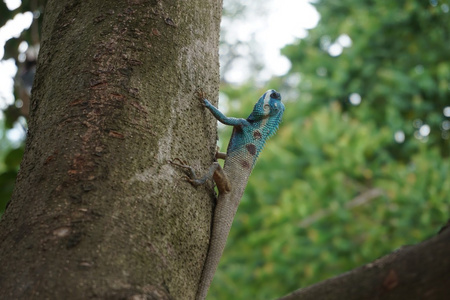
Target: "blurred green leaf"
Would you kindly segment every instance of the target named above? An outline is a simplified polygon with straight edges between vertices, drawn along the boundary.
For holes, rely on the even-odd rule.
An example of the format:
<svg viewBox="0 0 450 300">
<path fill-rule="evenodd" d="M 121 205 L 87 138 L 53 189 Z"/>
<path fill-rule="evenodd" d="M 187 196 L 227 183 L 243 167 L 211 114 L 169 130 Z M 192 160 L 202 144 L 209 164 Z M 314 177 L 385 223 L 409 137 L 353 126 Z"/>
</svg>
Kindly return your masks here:
<svg viewBox="0 0 450 300">
<path fill-rule="evenodd" d="M 12 194 L 15 181 L 17 174 L 17 172 L 13 171 L 5 171 L 7 172 L 0 173 L 0 215 L 5 210 L 6 206 L 9 201 Z"/>
<path fill-rule="evenodd" d="M 5 165 L 6 165 L 8 169 L 17 169 L 22 159 L 24 150 L 23 148 L 16 148 L 18 149 L 13 149 L 8 152 L 5 157 Z"/>
</svg>

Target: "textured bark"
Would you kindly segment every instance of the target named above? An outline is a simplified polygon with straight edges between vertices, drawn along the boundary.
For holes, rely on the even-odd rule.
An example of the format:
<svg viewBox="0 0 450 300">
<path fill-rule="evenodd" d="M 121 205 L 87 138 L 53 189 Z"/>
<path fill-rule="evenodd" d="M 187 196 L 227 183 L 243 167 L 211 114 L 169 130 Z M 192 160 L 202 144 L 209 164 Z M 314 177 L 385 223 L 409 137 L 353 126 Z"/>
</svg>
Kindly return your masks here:
<svg viewBox="0 0 450 300">
<path fill-rule="evenodd" d="M 437 236 L 417 245 L 404 247 L 384 257 L 366 265 L 336 277 L 296 291 L 278 300 L 339 300 L 343 299 L 350 300 L 397 300 L 401 299 L 416 300 L 445 300 L 450 299 L 450 230 L 446 229 Z"/>
<path fill-rule="evenodd" d="M 222 2 L 213 0 L 175 1 L 143 0 L 114 1 L 77 0 L 49 0 L 46 8 L 40 56 L 33 90 L 26 150 L 12 199 L 0 223 L 0 299 L 194 299 L 208 245 L 212 202 L 212 196 L 207 188 L 193 188 L 179 179 L 179 174 L 166 160 L 179 156 L 198 166 L 209 166 L 215 151 L 215 120 L 205 113 L 194 96 L 195 88 L 203 88 L 211 99 L 217 99 L 219 81 L 218 40 Z M 186 199 L 186 194 L 196 200 Z"/>
</svg>

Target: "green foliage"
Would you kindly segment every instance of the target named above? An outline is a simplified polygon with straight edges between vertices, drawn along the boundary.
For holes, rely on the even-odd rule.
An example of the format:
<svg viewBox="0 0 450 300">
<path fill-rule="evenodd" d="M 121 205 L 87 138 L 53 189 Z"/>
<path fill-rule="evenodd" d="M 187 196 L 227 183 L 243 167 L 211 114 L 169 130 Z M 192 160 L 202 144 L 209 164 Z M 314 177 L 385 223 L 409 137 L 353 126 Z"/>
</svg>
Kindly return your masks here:
<svg viewBox="0 0 450 300">
<path fill-rule="evenodd" d="M 10 144 L 8 140 L 5 136 L 1 134 L 2 130 L 4 127 L 0 119 L 0 187 L 0 217 L 3 212 L 11 196 L 13 190 L 15 179 L 17 175 L 18 167 L 22 158 L 23 154 L 23 147 L 15 148 Z"/>
<path fill-rule="evenodd" d="M 336 1 L 324 0 L 316 4 L 323 19 L 318 27 L 311 31 L 307 38 L 285 48 L 284 53 L 292 62 L 292 74 L 300 74 L 303 79 L 300 84 L 301 98 L 312 101 L 318 106 L 337 100 L 343 104 L 344 108 L 360 119 L 372 118 L 378 127 L 386 126 L 395 130 L 403 130 L 406 134 L 405 148 L 411 151 L 407 155 L 418 150 L 413 144 L 415 135 L 420 137 L 418 129 L 413 127 L 414 121 L 429 125 L 431 129 L 430 134 L 424 138 L 430 144 L 439 146 L 444 156 L 449 156 L 449 130 L 442 127 L 444 119 L 443 108 L 449 105 L 450 68 L 448 62 L 450 58 L 450 46 L 449 5 L 444 3 L 434 6 L 427 1 Z M 353 107 L 349 102 L 349 98 L 352 93 L 358 93 L 365 108 Z M 353 44 L 348 48 L 343 41 L 348 36 Z"/>
<path fill-rule="evenodd" d="M 39 33 L 43 17 L 39 17 L 47 0 L 22 0 L 20 7 L 14 10 L 10 11 L 4 2 L 0 0 L 0 26 L 5 26 L 5 24 L 13 19 L 20 13 L 33 12 L 35 18 L 32 25 L 28 30 L 24 30 L 20 36 L 11 38 L 6 43 L 4 47 L 4 56 L 0 57 L 2 60 L 13 59 L 18 68 L 18 72 L 15 78 L 15 87 L 14 92 L 15 103 L 9 105 L 5 105 L 4 100 L 0 96 L 0 107 L 2 110 L 0 113 L 0 212 L 0 217 L 3 212 L 11 196 L 16 176 L 23 153 L 23 145 L 14 145 L 6 136 L 7 131 L 12 129 L 15 124 L 19 119 L 27 116 L 29 101 L 29 86 L 25 86 L 24 75 L 34 64 L 35 55 L 30 58 L 28 53 L 20 53 L 19 46 L 22 42 L 26 42 L 31 48 L 38 45 L 40 40 Z M 34 75 L 30 75 L 27 85 L 30 85 Z M 18 58 L 25 54 L 27 57 Z M 32 74 L 32 72 L 27 73 Z"/>
<path fill-rule="evenodd" d="M 18 66 L 20 64 L 18 59 L 19 53 L 19 45 L 22 41 L 26 41 L 29 45 L 33 45 L 39 43 L 40 39 L 39 34 L 42 23 L 42 17 L 39 17 L 46 3 L 46 0 L 22 0 L 20 7 L 12 11 L 9 10 L 4 2 L 5 1 L 0 1 L 0 26 L 4 26 L 7 22 L 14 18 L 17 14 L 21 13 L 30 12 L 30 11 L 34 13 L 36 18 L 32 27 L 28 30 L 24 30 L 22 34 L 18 38 L 15 37 L 8 40 L 5 46 L 5 51 L 3 59 L 7 59 L 12 58 L 16 61 Z"/>
<path fill-rule="evenodd" d="M 302 116 L 302 108 L 294 103 L 288 106 L 286 121 L 262 154 L 252 175 L 232 230 L 224 257 L 211 290 L 211 299 L 251 298 L 262 299 L 274 298 L 300 287 L 334 276 L 384 255 L 403 245 L 416 243 L 435 234 L 448 217 L 448 195 L 450 191 L 450 180 L 447 175 L 450 165 L 448 160 L 442 158 L 436 148 L 432 149 L 425 145 L 406 163 L 396 160 L 389 155 L 388 149 L 395 146 L 392 138 L 393 132 L 386 128 L 378 129 L 372 120 L 361 122 L 348 116 L 337 101 L 304 117 L 300 127 L 293 119 Z"/>
<path fill-rule="evenodd" d="M 246 117 L 242 112 L 249 112 L 261 92 L 270 87 L 279 89 L 284 97 L 286 112 L 278 134 L 268 141 L 251 177 L 233 225 L 226 249 L 210 291 L 209 299 L 273 299 L 294 290 L 342 273 L 389 253 L 404 245 L 417 243 L 434 235 L 447 220 L 450 188 L 448 131 L 442 125 L 446 119 L 442 112 L 450 97 L 449 43 L 448 8 L 441 4 L 434 6 L 426 1 L 340 1 L 322 0 L 316 4 L 322 17 L 318 27 L 312 30 L 307 38 L 285 48 L 284 53 L 291 59 L 292 69 L 284 79 L 273 80 L 266 88 L 255 91 L 252 82 L 238 88 L 226 86 L 221 89 L 229 99 L 228 116 Z M 330 48 L 344 33 L 352 39 L 352 46 L 342 47 L 340 56 Z M 360 105 L 352 105 L 348 97 L 355 92 L 361 97 Z M 424 124 L 431 126 L 429 135 L 419 135 L 419 128 Z M 393 139 L 400 130 L 405 134 L 405 141 Z"/>
</svg>

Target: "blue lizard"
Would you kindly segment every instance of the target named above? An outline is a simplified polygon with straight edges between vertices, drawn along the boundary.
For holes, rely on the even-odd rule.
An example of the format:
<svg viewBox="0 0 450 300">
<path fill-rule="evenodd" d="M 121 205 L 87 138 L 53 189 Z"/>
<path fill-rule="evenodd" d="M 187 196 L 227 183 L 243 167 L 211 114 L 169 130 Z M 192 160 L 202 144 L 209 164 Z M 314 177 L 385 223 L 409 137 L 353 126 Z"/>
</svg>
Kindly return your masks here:
<svg viewBox="0 0 450 300">
<path fill-rule="evenodd" d="M 193 168 L 187 165 L 184 161 L 177 159 L 178 163 L 171 161 L 174 165 L 187 169 L 189 173 L 188 181 L 195 186 L 203 184 L 212 177 L 218 187 L 219 195 L 213 218 L 213 224 L 209 249 L 202 273 L 196 299 L 201 300 L 205 299 L 224 249 L 231 226 L 249 177 L 259 154 L 263 148 L 267 139 L 275 133 L 280 123 L 285 108 L 281 100 L 281 95 L 274 90 L 268 90 L 261 97 L 255 105 L 253 110 L 247 119 L 226 117 L 204 97 L 204 93 L 198 93 L 199 98 L 205 107 L 209 109 L 216 119 L 226 125 L 233 126 L 233 132 L 226 153 L 216 152 L 216 158 L 225 159 L 223 170 L 217 161 L 213 163 L 206 175 L 201 178 L 197 177 Z"/>
</svg>

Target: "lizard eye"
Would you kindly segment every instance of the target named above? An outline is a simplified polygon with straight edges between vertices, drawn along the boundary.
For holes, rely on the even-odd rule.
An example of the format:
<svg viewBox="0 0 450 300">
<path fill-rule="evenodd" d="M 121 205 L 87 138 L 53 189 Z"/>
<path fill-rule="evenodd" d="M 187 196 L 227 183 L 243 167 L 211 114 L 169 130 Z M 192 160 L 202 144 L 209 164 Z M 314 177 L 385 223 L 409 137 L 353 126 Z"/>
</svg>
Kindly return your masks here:
<svg viewBox="0 0 450 300">
<path fill-rule="evenodd" d="M 280 94 L 279 93 L 274 91 L 274 92 L 270 94 L 270 97 L 274 99 L 280 99 Z"/>
<path fill-rule="evenodd" d="M 265 109 L 263 110 L 269 110 L 270 109 L 270 105 L 268 104 L 264 104 L 263 108 Z"/>
</svg>

